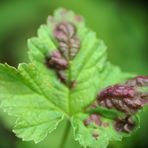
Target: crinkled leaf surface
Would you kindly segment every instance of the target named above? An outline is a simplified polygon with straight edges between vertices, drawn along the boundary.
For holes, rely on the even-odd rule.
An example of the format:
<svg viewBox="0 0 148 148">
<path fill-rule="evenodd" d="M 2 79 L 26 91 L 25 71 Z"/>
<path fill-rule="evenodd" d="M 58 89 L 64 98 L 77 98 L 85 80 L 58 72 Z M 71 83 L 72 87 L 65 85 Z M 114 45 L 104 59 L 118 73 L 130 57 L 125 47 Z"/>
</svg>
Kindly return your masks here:
<svg viewBox="0 0 148 148">
<path fill-rule="evenodd" d="M 56 44 L 52 36 L 53 36 L 53 29 L 57 22 L 65 21 L 74 23 L 76 25 L 78 37 L 80 38 L 81 44 L 81 48 L 76 57 L 72 60 L 69 68 L 67 72 L 69 73 L 70 77 L 71 80 L 75 80 L 77 84 L 76 88 L 72 90 L 69 90 L 65 88 L 64 93 L 68 95 L 67 96 L 66 100 L 63 100 L 60 98 L 61 101 L 65 101 L 66 109 L 65 111 L 70 113 L 74 113 L 80 111 L 94 99 L 98 90 L 99 83 L 100 81 L 99 76 L 101 75 L 101 71 L 104 67 L 106 58 L 106 54 L 105 50 L 106 48 L 103 42 L 97 39 L 95 33 L 86 28 L 83 20 L 78 20 L 77 22 L 76 15 L 72 12 L 65 12 L 65 10 L 61 9 L 59 9 L 55 14 L 53 18 L 48 19 L 49 25 L 45 25 L 41 26 L 38 32 L 38 37 L 33 39 L 29 40 L 29 46 L 30 50 L 29 54 L 30 56 L 31 62 L 39 66 L 36 68 L 41 69 L 47 71 L 47 69 L 44 64 L 45 58 L 45 56 L 49 54 L 51 52 L 57 49 Z M 53 71 L 49 71 L 48 74 L 51 78 L 51 85 L 55 85 L 55 81 L 57 81 L 57 78 Z M 62 87 L 62 84 L 59 84 L 59 87 Z M 77 104 L 77 106 L 74 105 Z"/>
<path fill-rule="evenodd" d="M 0 100 L 2 109 L 12 115 L 17 117 L 16 124 L 14 128 L 16 135 L 24 140 L 33 140 L 38 142 L 44 139 L 48 133 L 52 132 L 57 127 L 58 123 L 62 120 L 64 115 L 69 118 L 73 116 L 71 121 L 75 132 L 75 139 L 79 141 L 83 146 L 87 146 L 102 148 L 106 146 L 110 140 L 121 140 L 122 134 L 120 135 L 115 131 L 111 125 L 107 128 L 100 127 L 98 130 L 100 135 L 98 140 L 93 139 L 91 135 L 91 129 L 86 129 L 83 124 L 82 120 L 83 116 L 76 116 L 81 112 L 93 101 L 94 101 L 99 90 L 108 85 L 120 82 L 130 77 L 130 75 L 122 73 L 119 68 L 112 65 L 106 60 L 106 47 L 102 41 L 96 38 L 96 34 L 86 27 L 82 17 L 64 9 L 58 9 L 54 14 L 54 16 L 49 16 L 47 25 L 43 25 L 39 28 L 37 37 L 32 38 L 28 41 L 30 64 L 20 64 L 17 69 L 6 65 L 0 64 Z M 81 43 L 81 47 L 75 58 L 69 61 L 70 65 L 66 71 L 66 73 L 71 81 L 76 81 L 76 86 L 72 89 L 69 88 L 59 80 L 54 70 L 48 68 L 45 64 L 46 55 L 47 56 L 58 48 L 57 43 L 53 35 L 54 27 L 60 22 L 69 22 L 75 24 L 77 31 L 77 35 Z M 104 119 L 111 123 L 110 119 Z"/>
<path fill-rule="evenodd" d="M 109 140 L 120 140 L 122 136 L 123 135 L 121 135 L 115 131 L 112 120 L 106 119 L 102 119 L 103 121 L 108 123 L 110 125 L 107 127 L 100 126 L 97 128 L 91 127 L 87 127 L 83 124 L 83 120 L 86 119 L 87 115 L 85 114 L 81 114 L 74 117 L 73 116 L 72 122 L 74 131 L 74 135 L 76 140 L 80 142 L 79 143 L 85 147 L 90 146 L 88 147 L 97 148 L 103 148 L 108 146 Z M 94 136 L 93 138 L 93 133 L 97 133 L 98 135 L 97 140 Z"/>
<path fill-rule="evenodd" d="M 92 125 L 88 127 L 83 124 L 83 121 L 89 116 L 86 114 L 78 114 L 72 118 L 72 124 L 74 131 L 74 135 L 76 140 L 79 141 L 80 144 L 85 147 L 100 148 L 106 148 L 109 143 L 109 141 L 119 140 L 118 141 L 122 140 L 122 137 L 125 137 L 129 135 L 130 134 L 119 132 L 117 132 L 114 127 L 115 125 L 115 121 L 111 119 L 101 116 L 100 121 L 101 119 L 102 125 L 95 127 L 97 126 Z M 97 137 L 94 137 L 93 135 L 94 133 L 97 134 Z M 136 122 L 138 122 L 138 120 L 136 117 Z"/>
</svg>

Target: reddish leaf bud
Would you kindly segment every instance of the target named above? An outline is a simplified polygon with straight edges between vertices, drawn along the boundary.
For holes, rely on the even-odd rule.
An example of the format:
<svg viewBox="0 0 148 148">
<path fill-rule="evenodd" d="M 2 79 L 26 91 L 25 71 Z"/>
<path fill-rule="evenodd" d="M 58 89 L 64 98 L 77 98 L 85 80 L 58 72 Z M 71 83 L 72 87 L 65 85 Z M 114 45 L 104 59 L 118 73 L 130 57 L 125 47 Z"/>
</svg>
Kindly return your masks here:
<svg viewBox="0 0 148 148">
<path fill-rule="evenodd" d="M 57 40 L 59 44 L 59 48 L 65 58 L 68 60 L 74 57 L 78 51 L 80 47 L 80 42 L 78 38 L 76 36 L 76 26 L 75 28 L 74 24 L 67 22 L 64 22 L 60 23 L 56 26 L 54 31 L 54 35 Z"/>
<path fill-rule="evenodd" d="M 129 133 L 135 128 L 135 124 L 131 117 L 128 116 L 123 119 L 118 118 L 115 122 L 115 129 L 120 132 L 124 132 Z"/>
<path fill-rule="evenodd" d="M 64 59 L 59 51 L 54 51 L 50 57 L 51 58 L 47 59 L 47 64 L 49 68 L 51 68 L 59 70 L 63 70 L 68 68 L 68 62 Z"/>
<path fill-rule="evenodd" d="M 143 87 L 148 86 L 148 76 L 138 76 L 134 78 L 129 80 L 124 84 L 120 85 L 119 84 L 117 85 L 110 86 L 105 89 L 101 92 L 100 93 L 97 97 L 98 104 L 105 107 L 113 109 L 116 109 L 127 114 L 133 114 L 138 111 L 137 110 L 141 108 L 145 105 L 148 104 L 148 94 L 147 92 L 143 92 L 141 88 L 140 90 L 139 87 Z"/>
<path fill-rule="evenodd" d="M 126 82 L 127 85 L 132 86 L 142 86 L 140 87 L 144 86 L 148 86 L 148 76 L 137 76 L 137 77 L 130 79 Z"/>
</svg>

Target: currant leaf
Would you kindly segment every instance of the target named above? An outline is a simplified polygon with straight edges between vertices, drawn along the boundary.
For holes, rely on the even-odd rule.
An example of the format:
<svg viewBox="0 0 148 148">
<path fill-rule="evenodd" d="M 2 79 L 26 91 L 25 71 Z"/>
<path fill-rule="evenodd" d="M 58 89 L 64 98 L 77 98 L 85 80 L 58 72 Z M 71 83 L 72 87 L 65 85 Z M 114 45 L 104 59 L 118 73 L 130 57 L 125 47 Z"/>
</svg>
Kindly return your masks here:
<svg viewBox="0 0 148 148">
<path fill-rule="evenodd" d="M 37 36 L 28 40 L 29 56 L 30 62 L 29 64 L 23 63 L 19 64 L 18 69 L 5 64 L 0 64 L 0 107 L 10 115 L 16 117 L 16 123 L 13 131 L 15 132 L 17 136 L 27 141 L 32 140 L 36 143 L 42 140 L 57 127 L 61 120 L 65 117 L 70 120 L 74 131 L 75 139 L 79 141 L 82 146 L 87 147 L 87 146 L 95 148 L 105 148 L 108 144 L 110 140 L 120 140 L 125 136 L 130 135 L 124 132 L 131 123 L 130 122 L 126 123 L 122 118 L 121 122 L 122 126 L 122 131 L 118 131 L 114 125 L 115 119 L 109 117 L 114 113 L 106 109 L 105 114 L 101 114 L 104 110 L 99 109 L 99 113 L 101 116 L 101 122 L 105 123 L 94 127 L 94 125 L 86 126 L 84 123 L 85 118 L 89 116 L 87 109 L 96 99 L 99 92 L 107 86 L 122 82 L 134 76 L 133 74 L 124 73 L 117 67 L 111 64 L 107 60 L 106 51 L 106 47 L 103 41 L 97 38 L 95 33 L 93 31 L 86 27 L 84 19 L 80 16 L 71 11 L 70 11 L 61 8 L 56 10 L 53 16 L 49 16 L 46 24 L 41 26 L 38 31 Z"/>
</svg>

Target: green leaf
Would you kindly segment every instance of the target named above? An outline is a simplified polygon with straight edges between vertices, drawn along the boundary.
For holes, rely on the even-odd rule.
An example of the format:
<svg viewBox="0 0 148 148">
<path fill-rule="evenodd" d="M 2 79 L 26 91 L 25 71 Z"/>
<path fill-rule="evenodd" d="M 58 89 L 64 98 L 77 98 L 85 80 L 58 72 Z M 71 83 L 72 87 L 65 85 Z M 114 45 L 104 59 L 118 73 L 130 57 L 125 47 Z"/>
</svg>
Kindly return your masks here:
<svg viewBox="0 0 148 148">
<path fill-rule="evenodd" d="M 73 127 L 75 140 L 79 141 L 80 145 L 84 146 L 86 148 L 86 147 L 97 148 L 106 148 L 110 141 L 116 141 L 114 140 L 121 141 L 123 137 L 125 137 L 129 136 L 129 134 L 120 132 L 117 132 L 114 127 L 115 121 L 102 116 L 101 117 L 100 119 L 102 123 L 98 126 L 95 125 L 85 126 L 83 122 L 88 116 L 87 114 L 79 114 L 75 116 L 74 115 L 71 121 Z M 94 137 L 93 135 L 94 133 L 97 134 L 97 137 Z M 136 122 L 138 122 L 138 119 L 136 119 Z"/>
<path fill-rule="evenodd" d="M 24 140 L 34 140 L 36 143 L 42 140 L 57 127 L 58 123 L 62 120 L 64 116 L 71 120 L 75 133 L 75 139 L 80 141 L 81 144 L 86 147 L 87 145 L 95 148 L 94 143 L 103 147 L 107 145 L 109 140 L 119 140 L 125 134 L 119 134 L 114 130 L 111 119 L 104 118 L 103 120 L 107 120 L 111 125 L 107 128 L 98 128 L 100 136 L 99 139 L 100 142 L 93 140 L 91 133 L 92 129 L 87 129 L 83 126 L 82 117 L 76 115 L 83 112 L 84 112 L 87 107 L 95 100 L 98 92 L 105 87 L 109 85 L 121 82 L 132 76 L 133 75 L 122 73 L 118 67 L 112 65 L 107 61 L 106 48 L 102 40 L 97 39 L 96 34 L 85 26 L 84 20 L 82 17 L 64 9 L 59 9 L 55 12 L 53 17 L 49 16 L 47 25 L 43 25 L 39 28 L 37 36 L 28 40 L 30 64 L 19 64 L 17 69 L 10 66 L 1 64 L 0 67 L 0 100 L 1 108 L 10 115 L 14 116 L 17 118 L 15 126 L 13 130 L 19 138 L 20 137 Z M 62 22 L 68 22 L 74 24 L 76 28 L 76 36 L 80 41 L 81 45 L 79 50 L 74 58 L 68 62 L 69 66 L 64 72 L 67 77 L 69 82 L 75 82 L 75 85 L 72 89 L 62 82 L 57 75 L 56 70 L 48 67 L 46 63 L 47 57 L 52 55 L 53 51 L 58 51 L 58 43 L 54 36 L 54 30 L 57 24 Z"/>
<path fill-rule="evenodd" d="M 58 111 L 56 107 L 44 96 L 39 92 L 35 92 L 34 89 L 36 89 L 37 85 L 35 82 L 34 78 L 30 79 L 29 79 L 28 75 L 22 72 L 22 70 L 20 71 L 13 68 L 7 65 L 2 65 L 1 63 L 0 68 L 0 89 L 1 93 L 0 96 L 1 106 L 4 110 L 6 112 L 10 115 L 17 117 L 16 126 L 15 124 L 14 131 L 18 137 L 20 137 L 24 140 L 34 140 L 36 143 L 42 140 L 46 137 L 48 133 L 52 132 L 57 126 L 60 121 L 62 120 L 63 116 L 62 112 Z M 30 65 L 30 68 L 32 68 L 32 70 L 27 72 L 27 66 L 29 65 L 25 65 L 26 67 L 26 73 L 32 72 L 33 74 L 34 70 L 33 65 Z M 30 70 L 29 67 L 28 70 Z"/>
</svg>

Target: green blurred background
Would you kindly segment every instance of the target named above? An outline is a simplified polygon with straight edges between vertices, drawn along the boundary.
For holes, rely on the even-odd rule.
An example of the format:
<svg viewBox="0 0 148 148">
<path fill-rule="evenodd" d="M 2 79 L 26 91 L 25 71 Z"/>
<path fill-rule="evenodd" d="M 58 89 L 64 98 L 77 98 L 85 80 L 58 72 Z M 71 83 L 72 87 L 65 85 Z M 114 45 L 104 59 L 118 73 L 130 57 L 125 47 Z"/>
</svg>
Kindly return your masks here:
<svg viewBox="0 0 148 148">
<path fill-rule="evenodd" d="M 41 25 L 40 24 L 46 23 L 46 19 L 48 15 L 52 13 L 56 8 L 60 7 L 64 7 L 72 10 L 84 16 L 86 20 L 87 25 L 97 33 L 98 38 L 103 39 L 108 47 L 108 57 L 111 62 L 116 65 L 119 65 L 124 71 L 148 75 L 148 30 L 147 23 L 148 25 L 147 2 L 140 0 L 138 1 L 126 0 L 61 0 L 0 0 L 0 62 L 7 62 L 8 64 L 16 66 L 20 62 L 28 61 L 27 54 L 27 39 L 31 37 L 36 35 L 37 28 Z M 13 123 L 13 119 L 9 117 L 0 110 L 0 148 L 60 148 L 59 145 L 62 139 L 63 129 L 65 125 L 65 121 L 63 121 L 55 132 L 47 137 L 46 140 L 36 145 L 31 142 L 23 142 L 15 137 L 11 130 Z M 125 138 L 122 142 L 111 142 L 108 148 L 148 148 L 148 106 L 141 114 L 141 128 L 136 132 L 129 138 Z M 68 136 L 68 140 L 65 148 L 80 148 L 77 142 L 73 141 L 72 130 Z"/>
</svg>

